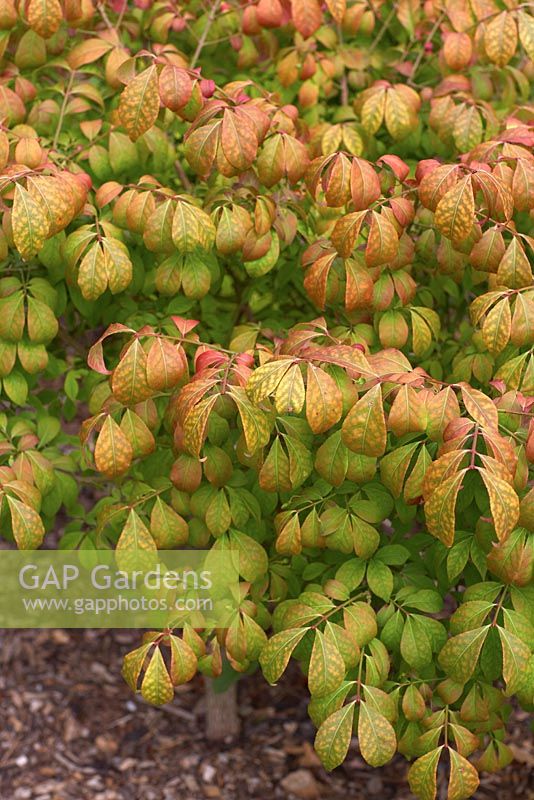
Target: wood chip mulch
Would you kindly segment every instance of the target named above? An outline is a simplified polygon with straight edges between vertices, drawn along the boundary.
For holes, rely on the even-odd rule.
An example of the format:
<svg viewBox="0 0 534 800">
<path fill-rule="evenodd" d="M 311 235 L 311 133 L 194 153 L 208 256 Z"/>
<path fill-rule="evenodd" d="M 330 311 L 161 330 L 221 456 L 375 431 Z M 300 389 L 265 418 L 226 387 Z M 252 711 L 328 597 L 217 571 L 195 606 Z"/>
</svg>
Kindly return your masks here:
<svg viewBox="0 0 534 800">
<path fill-rule="evenodd" d="M 367 768 L 354 745 L 344 765 L 329 775 L 323 770 L 312 748 L 314 730 L 306 715 L 306 694 L 303 680 L 296 670 L 273 689 L 254 676 L 240 681 L 239 692 L 243 729 L 239 741 L 216 744 L 204 740 L 203 689 L 201 678 L 180 689 L 172 705 L 157 709 L 134 697 L 120 676 L 121 657 L 140 642 L 136 631 L 55 631 L 0 631 L 0 800 L 203 800 L 210 797 L 225 800 L 375 800 L 413 800 L 406 782 L 407 762 L 399 756 L 381 770 Z M 510 739 L 517 760 L 499 775 L 483 775 L 475 800 L 534 800 L 534 748 L 527 714 L 515 712 Z"/>
</svg>

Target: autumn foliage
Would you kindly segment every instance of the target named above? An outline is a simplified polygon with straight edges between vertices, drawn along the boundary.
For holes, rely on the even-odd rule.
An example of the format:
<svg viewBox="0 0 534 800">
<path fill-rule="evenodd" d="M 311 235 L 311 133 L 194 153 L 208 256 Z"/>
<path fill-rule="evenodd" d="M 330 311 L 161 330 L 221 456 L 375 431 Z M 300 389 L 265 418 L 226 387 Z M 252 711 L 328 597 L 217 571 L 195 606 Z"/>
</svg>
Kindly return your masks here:
<svg viewBox="0 0 534 800">
<path fill-rule="evenodd" d="M 497 771 L 513 758 L 505 736 L 511 703 L 534 706 L 534 491 L 530 466 L 534 460 L 534 104 L 534 18 L 531 5 L 508 0 L 268 0 L 186 1 L 0 0 L 0 186 L 1 190 L 0 371 L 2 389 L 0 490 L 2 531 L 21 548 L 38 548 L 60 514 L 68 519 L 60 548 L 233 549 L 239 553 L 241 605 L 227 629 L 188 626 L 149 633 L 124 660 L 124 678 L 150 702 L 162 704 L 198 672 L 217 677 L 225 661 L 239 675 L 259 665 L 269 683 L 280 681 L 291 658 L 307 676 L 316 750 L 328 770 L 342 763 L 354 735 L 368 764 L 382 766 L 398 751 L 410 761 L 409 786 L 423 800 L 435 798 L 439 763 L 447 776 L 448 800 L 468 799 L 478 787 L 478 771 Z"/>
</svg>

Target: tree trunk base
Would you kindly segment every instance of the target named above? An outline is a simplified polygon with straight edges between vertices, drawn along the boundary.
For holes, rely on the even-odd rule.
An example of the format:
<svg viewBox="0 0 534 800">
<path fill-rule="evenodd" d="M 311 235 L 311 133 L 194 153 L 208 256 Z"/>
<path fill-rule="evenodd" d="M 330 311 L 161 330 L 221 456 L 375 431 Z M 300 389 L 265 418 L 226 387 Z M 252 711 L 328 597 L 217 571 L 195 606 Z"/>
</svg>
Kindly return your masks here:
<svg viewBox="0 0 534 800">
<path fill-rule="evenodd" d="M 206 678 L 205 683 L 206 717 L 206 736 L 209 741 L 219 741 L 229 738 L 234 738 L 238 736 L 240 731 L 240 720 L 237 710 L 237 681 L 232 682 L 225 691 L 219 692 L 214 691 L 214 683 L 212 679 Z"/>
</svg>

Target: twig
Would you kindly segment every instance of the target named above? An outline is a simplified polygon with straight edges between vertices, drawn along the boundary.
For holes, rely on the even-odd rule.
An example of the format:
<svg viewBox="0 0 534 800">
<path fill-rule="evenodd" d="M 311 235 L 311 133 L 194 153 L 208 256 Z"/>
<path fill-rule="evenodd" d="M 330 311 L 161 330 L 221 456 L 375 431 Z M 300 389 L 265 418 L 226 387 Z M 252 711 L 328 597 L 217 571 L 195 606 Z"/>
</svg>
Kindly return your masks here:
<svg viewBox="0 0 534 800">
<path fill-rule="evenodd" d="M 442 11 L 425 40 L 412 69 L 412 73 L 408 82 L 411 85 L 413 85 L 415 76 L 420 66 L 426 51 L 426 47 L 432 40 L 444 18 L 445 15 Z"/>
<path fill-rule="evenodd" d="M 393 18 L 397 12 L 397 6 L 398 5 L 394 4 L 372 43 L 369 48 L 369 53 L 373 52 L 385 34 Z"/>
<path fill-rule="evenodd" d="M 98 2 L 97 7 L 102 18 L 106 25 L 110 31 L 115 32 L 115 29 L 109 18 L 102 2 Z"/>
<path fill-rule="evenodd" d="M 59 117 L 52 145 L 52 149 L 56 150 L 63 123 L 67 105 L 72 87 L 75 75 L 75 71 L 72 71 L 70 75 L 68 84 L 64 95 Z"/>
<path fill-rule="evenodd" d="M 342 106 L 349 106 L 349 101 L 348 82 L 345 67 L 343 67 L 343 73 L 341 79 L 341 102 Z M 338 23 L 337 28 L 339 43 L 342 48 L 343 45 L 343 33 L 342 29 L 341 24 Z"/>
<path fill-rule="evenodd" d="M 175 160 L 175 167 L 181 182 L 187 192 L 190 192 L 192 188 L 192 185 L 187 176 L 179 159 Z"/>
<path fill-rule="evenodd" d="M 220 5 L 221 0 L 214 0 L 206 21 L 206 24 L 203 31 L 191 60 L 190 67 L 192 69 L 194 68 L 199 58 L 205 44 L 209 32 L 214 21 Z"/>
</svg>

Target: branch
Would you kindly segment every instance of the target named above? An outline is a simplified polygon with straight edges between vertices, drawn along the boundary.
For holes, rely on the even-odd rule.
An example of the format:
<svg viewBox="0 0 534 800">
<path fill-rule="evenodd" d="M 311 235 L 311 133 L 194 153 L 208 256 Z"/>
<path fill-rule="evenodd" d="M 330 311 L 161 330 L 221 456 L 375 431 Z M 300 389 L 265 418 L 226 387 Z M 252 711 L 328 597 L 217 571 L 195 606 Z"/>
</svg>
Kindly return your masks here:
<svg viewBox="0 0 534 800">
<path fill-rule="evenodd" d="M 221 0 L 214 0 L 211 8 L 209 12 L 205 27 L 199 40 L 195 51 L 191 60 L 190 67 L 192 69 L 194 68 L 199 58 L 205 44 L 209 32 L 214 21 L 220 5 Z"/>
</svg>

